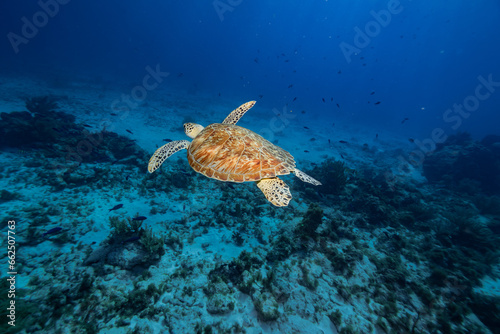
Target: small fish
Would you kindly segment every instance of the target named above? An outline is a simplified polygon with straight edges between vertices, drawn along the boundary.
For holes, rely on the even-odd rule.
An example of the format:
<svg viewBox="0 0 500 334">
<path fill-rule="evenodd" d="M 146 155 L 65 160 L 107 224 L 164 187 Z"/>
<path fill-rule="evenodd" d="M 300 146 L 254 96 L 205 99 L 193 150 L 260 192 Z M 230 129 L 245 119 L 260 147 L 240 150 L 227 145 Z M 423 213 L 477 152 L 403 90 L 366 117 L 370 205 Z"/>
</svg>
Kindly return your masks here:
<svg viewBox="0 0 500 334">
<path fill-rule="evenodd" d="M 304 114 L 307 112 L 304 110 L 302 110 L 301 113 Z"/>
<path fill-rule="evenodd" d="M 111 116 L 116 116 L 119 114 L 115 113 L 110 113 Z"/>
<path fill-rule="evenodd" d="M 339 143 L 346 144 L 348 144 L 348 142 L 343 140 L 339 140 Z"/>
<path fill-rule="evenodd" d="M 60 133 L 61 132 L 58 128 L 52 127 L 53 130 Z"/>
<path fill-rule="evenodd" d="M 373 90 L 370 94 L 370 95 L 374 95 L 375 93 Z"/>
<path fill-rule="evenodd" d="M 220 91 L 218 94 L 219 98 L 221 95 Z"/>
<path fill-rule="evenodd" d="M 322 99 L 322 100 L 325 104 L 325 99 L 323 98 Z"/>
<path fill-rule="evenodd" d="M 254 62 L 258 64 L 259 63 L 259 59 L 258 58 L 254 58 Z"/>
<path fill-rule="evenodd" d="M 293 86 L 293 84 L 291 84 L 287 87 L 290 88 L 294 87 Z"/>
<path fill-rule="evenodd" d="M 126 130 L 127 132 L 131 134 L 133 134 L 133 132 L 131 130 L 127 129 Z"/>
<path fill-rule="evenodd" d="M 308 150 L 304 150 L 305 153 L 309 153 L 309 151 Z"/>
<path fill-rule="evenodd" d="M 331 144 L 331 140 L 329 139 L 328 138 L 328 143 Z"/>
<path fill-rule="evenodd" d="M 407 139 L 412 143 L 413 143 L 416 141 L 412 138 Z"/>
<path fill-rule="evenodd" d="M 402 124 L 403 124 L 408 120 L 410 119 L 408 118 L 404 118 L 401 123 Z"/>
<path fill-rule="evenodd" d="M 177 77 L 179 77 L 179 78 L 183 76 L 183 73 L 182 72 L 178 74 Z"/>
<path fill-rule="evenodd" d="M 123 204 L 118 204 L 113 207 L 114 208 L 109 209 L 109 211 L 117 210 L 123 207 Z"/>
<path fill-rule="evenodd" d="M 56 227 L 54 228 L 53 228 L 42 234 L 43 238 L 44 237 L 47 235 L 51 234 L 55 234 L 59 233 L 62 229 L 61 227 Z"/>
<path fill-rule="evenodd" d="M 297 96 L 296 98 L 295 96 L 292 102 L 296 101 L 297 100 Z"/>
<path fill-rule="evenodd" d="M 304 125 L 304 129 L 310 130 L 309 129 L 309 128 L 305 126 Z"/>
<path fill-rule="evenodd" d="M 136 144 L 134 143 L 129 143 L 124 146 L 127 147 L 125 148 L 130 147 L 134 145 Z"/>
<path fill-rule="evenodd" d="M 123 241 L 122 244 L 135 241 L 139 240 L 141 238 L 138 236 L 133 236 Z"/>
<path fill-rule="evenodd" d="M 283 62 L 289 63 L 288 62 L 290 61 L 288 59 Z"/>
<path fill-rule="evenodd" d="M 340 107 L 338 103 L 336 104 L 339 109 L 340 109 Z"/>
<path fill-rule="evenodd" d="M 143 221 L 147 219 L 147 217 L 143 216 L 138 216 L 131 219 L 134 221 Z"/>
<path fill-rule="evenodd" d="M 171 139 L 167 138 L 166 138 L 161 141 L 168 142 L 166 143 L 173 141 Z"/>
<path fill-rule="evenodd" d="M 261 95 L 260 93 L 259 98 L 262 99 L 263 97 L 262 93 Z"/>
<path fill-rule="evenodd" d="M 126 180 L 128 180 L 130 176 L 130 175 L 129 173 L 126 177 Z"/>
<path fill-rule="evenodd" d="M 331 97 L 331 102 L 333 102 L 333 97 Z"/>
<path fill-rule="evenodd" d="M 377 140 L 378 138 L 378 132 L 375 137 Z"/>
<path fill-rule="evenodd" d="M 93 127 L 87 124 L 83 124 L 84 127 L 90 128 Z"/>
<path fill-rule="evenodd" d="M 381 103 L 382 102 L 378 101 L 375 103 L 373 104 L 377 105 Z"/>
<path fill-rule="evenodd" d="M 343 72 L 340 70 L 336 73 L 341 74 Z"/>
</svg>

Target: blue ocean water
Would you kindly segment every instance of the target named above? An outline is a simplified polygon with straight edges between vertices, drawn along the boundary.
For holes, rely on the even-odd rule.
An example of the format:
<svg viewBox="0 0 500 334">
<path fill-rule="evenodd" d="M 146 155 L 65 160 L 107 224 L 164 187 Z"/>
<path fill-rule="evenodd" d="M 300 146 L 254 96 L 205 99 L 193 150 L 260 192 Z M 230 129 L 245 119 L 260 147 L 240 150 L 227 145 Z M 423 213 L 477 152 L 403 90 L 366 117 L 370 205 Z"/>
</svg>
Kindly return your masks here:
<svg viewBox="0 0 500 334">
<path fill-rule="evenodd" d="M 0 272 L 4 289 L 2 331 L 32 333 L 281 333 L 500 333 L 500 269 L 499 265 L 500 215 L 500 4 L 497 0 L 465 1 L 370 0 L 360 1 L 257 1 L 235 0 L 193 1 L 109 1 L 45 0 L 26 2 L 7 0 L 0 3 L 0 117 L 2 244 L 10 247 Z M 256 101 L 245 115 L 209 134 L 208 125 L 221 122 L 234 110 L 248 101 Z M 201 124 L 206 130 L 187 137 L 182 126 L 186 122 Z M 147 172 L 151 155 L 159 159 L 159 170 Z M 267 180 L 272 186 L 268 193 L 262 188 Z"/>
</svg>

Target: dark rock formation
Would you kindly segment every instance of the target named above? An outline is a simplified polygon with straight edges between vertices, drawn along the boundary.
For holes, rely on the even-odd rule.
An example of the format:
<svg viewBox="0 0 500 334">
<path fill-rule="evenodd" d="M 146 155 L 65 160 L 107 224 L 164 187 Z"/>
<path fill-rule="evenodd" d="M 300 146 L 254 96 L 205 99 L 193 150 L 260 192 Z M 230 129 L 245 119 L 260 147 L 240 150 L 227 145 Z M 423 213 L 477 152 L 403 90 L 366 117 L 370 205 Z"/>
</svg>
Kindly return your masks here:
<svg viewBox="0 0 500 334">
<path fill-rule="evenodd" d="M 467 187 L 473 193 L 474 184 L 477 189 L 489 194 L 500 193 L 500 136 L 487 136 L 480 142 L 470 139 L 470 136 L 461 134 L 456 136 L 451 136 L 444 144 L 439 146 L 424 162 L 423 169 L 425 177 L 431 182 L 440 182 L 455 188 Z"/>
</svg>

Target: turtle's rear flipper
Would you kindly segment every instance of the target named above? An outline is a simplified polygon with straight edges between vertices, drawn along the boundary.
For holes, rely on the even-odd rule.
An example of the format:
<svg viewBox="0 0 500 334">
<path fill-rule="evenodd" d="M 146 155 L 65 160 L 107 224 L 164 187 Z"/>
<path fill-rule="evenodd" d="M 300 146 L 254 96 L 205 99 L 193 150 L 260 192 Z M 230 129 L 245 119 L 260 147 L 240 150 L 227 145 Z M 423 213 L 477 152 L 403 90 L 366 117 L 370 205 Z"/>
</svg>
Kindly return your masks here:
<svg viewBox="0 0 500 334">
<path fill-rule="evenodd" d="M 303 172 L 295 168 L 294 171 L 295 175 L 301 180 L 304 182 L 310 183 L 317 186 L 318 185 L 322 185 L 320 182 Z"/>
<path fill-rule="evenodd" d="M 166 144 L 157 149 L 153 155 L 150 159 L 148 166 L 148 172 L 152 173 L 161 166 L 161 165 L 168 157 L 182 149 L 186 149 L 190 146 L 190 142 L 186 140 L 179 140 L 177 141 L 173 141 Z"/>
<path fill-rule="evenodd" d="M 257 185 L 264 194 L 268 201 L 270 201 L 274 205 L 280 207 L 287 206 L 289 202 L 292 198 L 288 185 L 280 179 L 276 177 L 272 178 L 263 179 L 257 182 Z"/>
</svg>

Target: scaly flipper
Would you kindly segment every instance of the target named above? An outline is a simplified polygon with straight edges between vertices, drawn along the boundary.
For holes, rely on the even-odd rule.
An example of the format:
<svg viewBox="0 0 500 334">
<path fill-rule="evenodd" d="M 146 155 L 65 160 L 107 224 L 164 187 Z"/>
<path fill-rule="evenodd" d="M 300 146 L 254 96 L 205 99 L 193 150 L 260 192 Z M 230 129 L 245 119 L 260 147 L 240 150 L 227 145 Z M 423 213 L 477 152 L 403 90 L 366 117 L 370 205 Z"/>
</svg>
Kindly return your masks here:
<svg viewBox="0 0 500 334">
<path fill-rule="evenodd" d="M 287 206 L 289 202 L 292 198 L 288 185 L 280 179 L 276 177 L 272 178 L 263 179 L 257 182 L 257 185 L 264 194 L 267 199 L 274 205 L 280 207 Z"/>
<path fill-rule="evenodd" d="M 322 185 L 320 182 L 303 172 L 295 168 L 294 171 L 295 174 L 298 178 L 304 182 L 307 182 L 317 186 L 318 185 Z"/>
<path fill-rule="evenodd" d="M 186 140 L 179 140 L 177 141 L 173 141 L 166 144 L 157 149 L 153 155 L 150 159 L 148 166 L 148 172 L 152 173 L 161 166 L 164 161 L 173 154 L 183 149 L 187 149 L 191 143 Z"/>
<path fill-rule="evenodd" d="M 236 124 L 239 120 L 247 111 L 253 107 L 256 102 L 257 101 L 249 101 L 231 112 L 225 119 L 222 123 L 223 124 Z"/>
</svg>

